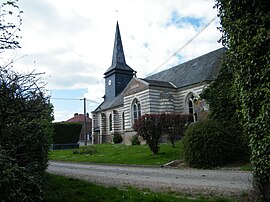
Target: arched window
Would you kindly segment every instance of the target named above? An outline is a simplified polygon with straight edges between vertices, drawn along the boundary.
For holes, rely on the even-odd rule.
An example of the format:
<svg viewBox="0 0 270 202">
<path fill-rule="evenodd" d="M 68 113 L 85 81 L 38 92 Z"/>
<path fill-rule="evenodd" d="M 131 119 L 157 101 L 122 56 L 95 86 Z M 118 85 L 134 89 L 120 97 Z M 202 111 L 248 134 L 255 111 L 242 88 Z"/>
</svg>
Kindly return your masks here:
<svg viewBox="0 0 270 202">
<path fill-rule="evenodd" d="M 133 117 L 133 123 L 135 123 L 135 122 L 141 115 L 141 105 L 139 100 L 138 99 L 134 99 L 132 107 Z"/>
<path fill-rule="evenodd" d="M 186 110 L 188 114 L 192 114 L 193 116 L 193 120 L 194 122 L 197 121 L 197 115 L 195 111 L 195 107 L 194 104 L 196 100 L 196 99 L 193 94 L 194 93 L 190 93 L 186 98 L 186 106 L 187 110 Z"/>
<path fill-rule="evenodd" d="M 112 112 L 109 116 L 109 131 L 112 131 Z"/>
</svg>

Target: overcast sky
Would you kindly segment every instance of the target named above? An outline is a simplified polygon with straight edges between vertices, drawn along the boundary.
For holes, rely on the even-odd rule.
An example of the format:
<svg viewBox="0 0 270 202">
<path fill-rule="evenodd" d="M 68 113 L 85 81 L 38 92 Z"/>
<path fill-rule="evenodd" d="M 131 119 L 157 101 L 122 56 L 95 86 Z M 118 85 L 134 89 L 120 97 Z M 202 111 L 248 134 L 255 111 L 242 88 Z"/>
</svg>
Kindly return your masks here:
<svg viewBox="0 0 270 202">
<path fill-rule="evenodd" d="M 49 91 L 54 108 L 55 121 L 63 121 L 72 117 L 74 113 L 83 113 L 83 101 L 78 100 L 87 97 L 87 112 L 91 112 L 102 102 L 104 93 L 104 74 L 111 64 L 116 23 L 118 19 L 127 64 L 137 72 L 137 76 L 142 78 L 150 74 L 176 65 L 221 47 L 217 41 L 222 36 L 217 29 L 219 22 L 218 18 L 210 25 L 193 41 L 164 65 L 160 67 L 170 56 L 178 50 L 217 15 L 217 11 L 213 8 L 215 0 L 96 0 L 19 0 L 20 9 L 24 12 L 22 16 L 23 22 L 20 33 L 22 37 L 20 43 L 22 48 L 16 52 L 17 62 L 16 67 L 23 71 L 29 72 L 34 69 L 38 72 L 45 72 L 44 80 L 48 83 L 46 87 Z M 60 100 L 54 98 L 71 98 L 76 100 Z"/>
</svg>

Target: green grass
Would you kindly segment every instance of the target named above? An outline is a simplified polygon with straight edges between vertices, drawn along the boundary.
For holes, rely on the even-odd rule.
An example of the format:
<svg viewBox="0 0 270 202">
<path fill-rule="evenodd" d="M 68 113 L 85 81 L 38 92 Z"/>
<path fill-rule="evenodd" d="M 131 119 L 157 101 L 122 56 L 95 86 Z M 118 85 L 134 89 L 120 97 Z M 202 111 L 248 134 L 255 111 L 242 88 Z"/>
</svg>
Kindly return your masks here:
<svg viewBox="0 0 270 202">
<path fill-rule="evenodd" d="M 46 174 L 46 184 L 44 190 L 44 201 L 47 202 L 63 202 L 61 201 L 70 202 L 91 201 L 96 202 L 119 201 L 117 202 L 126 201 L 135 201 L 142 202 L 140 201 L 157 202 L 175 202 L 179 201 L 186 202 L 197 202 L 195 201 L 202 202 L 210 201 L 223 202 L 228 202 L 232 200 L 227 199 L 211 198 L 212 199 L 200 198 L 195 199 L 193 198 L 188 198 L 183 196 L 179 196 L 168 194 L 151 192 L 146 190 L 142 191 L 132 188 L 128 188 L 120 190 L 116 188 L 109 188 L 97 185 L 92 184 L 81 180 L 64 177 L 50 174 Z"/>
<path fill-rule="evenodd" d="M 80 152 L 83 154 L 76 154 L 72 153 L 76 150 L 54 150 L 50 152 L 50 160 L 64 161 L 79 162 L 104 163 L 111 164 L 126 164 L 149 165 L 161 165 L 176 159 L 183 159 L 182 150 L 182 145 L 181 141 L 176 143 L 175 149 L 169 144 L 160 144 L 160 149 L 158 155 L 153 155 L 150 151 L 149 147 L 147 145 L 143 145 L 129 146 L 121 144 L 100 144 L 88 146 L 88 147 L 92 147 L 97 151 L 90 154 L 84 152 Z M 81 149 L 85 149 L 85 147 L 81 147 Z"/>
</svg>

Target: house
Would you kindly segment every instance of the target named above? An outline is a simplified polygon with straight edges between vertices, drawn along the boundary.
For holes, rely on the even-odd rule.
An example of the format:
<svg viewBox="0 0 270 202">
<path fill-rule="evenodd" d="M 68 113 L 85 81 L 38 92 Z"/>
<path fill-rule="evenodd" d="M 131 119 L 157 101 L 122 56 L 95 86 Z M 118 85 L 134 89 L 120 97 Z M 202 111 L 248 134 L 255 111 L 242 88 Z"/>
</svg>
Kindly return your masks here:
<svg viewBox="0 0 270 202">
<path fill-rule="evenodd" d="M 115 36 L 112 60 L 112 64 L 104 74 L 105 82 L 105 90 L 104 101 L 92 112 L 93 124 L 93 143 L 98 143 L 111 142 L 114 134 L 121 134 L 127 144 L 135 133 L 132 127 L 135 121 L 143 114 L 150 114 L 176 112 L 190 114 L 192 114 L 195 122 L 199 119 L 202 112 L 208 109 L 203 101 L 197 102 L 200 93 L 208 86 L 210 82 L 214 80 L 218 73 L 221 61 L 221 57 L 226 50 L 223 48 L 218 49 L 194 59 L 178 65 L 145 78 L 137 78 L 135 70 L 128 66 L 126 62 L 118 23 L 117 22 Z"/>
<path fill-rule="evenodd" d="M 76 113 L 75 112 L 74 117 L 71 118 L 64 122 L 71 122 L 80 123 L 82 124 L 82 128 L 80 133 L 79 136 L 79 142 L 77 142 L 81 145 L 84 145 L 84 126 L 85 118 L 84 114 L 80 114 Z M 87 137 L 87 141 L 90 142 L 91 142 L 92 126 L 92 119 L 90 118 L 88 112 L 86 115 L 86 125 Z"/>
</svg>

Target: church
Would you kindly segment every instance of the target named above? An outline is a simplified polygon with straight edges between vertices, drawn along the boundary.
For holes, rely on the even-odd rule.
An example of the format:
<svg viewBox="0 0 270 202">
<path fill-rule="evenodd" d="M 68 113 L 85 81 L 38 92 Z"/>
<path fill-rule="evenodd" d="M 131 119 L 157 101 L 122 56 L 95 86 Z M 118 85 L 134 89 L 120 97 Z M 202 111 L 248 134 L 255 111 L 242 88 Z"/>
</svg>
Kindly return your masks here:
<svg viewBox="0 0 270 202">
<path fill-rule="evenodd" d="M 196 58 L 145 78 L 136 78 L 136 71 L 129 66 L 126 62 L 118 23 L 117 21 L 114 45 L 113 49 L 112 64 L 104 74 L 105 82 L 105 91 L 104 100 L 92 113 L 92 144 L 112 142 L 114 135 L 121 134 L 125 143 L 129 144 L 131 140 L 132 136 L 136 134 L 132 127 L 134 123 L 141 115 L 148 114 L 166 113 L 175 112 L 188 114 L 192 114 L 195 122 L 201 118 L 198 115 L 203 111 L 207 110 L 207 105 L 203 102 L 198 102 L 199 96 L 203 89 L 207 87 L 217 76 L 221 62 L 221 58 L 226 50 L 225 48 L 218 49 Z"/>
</svg>

